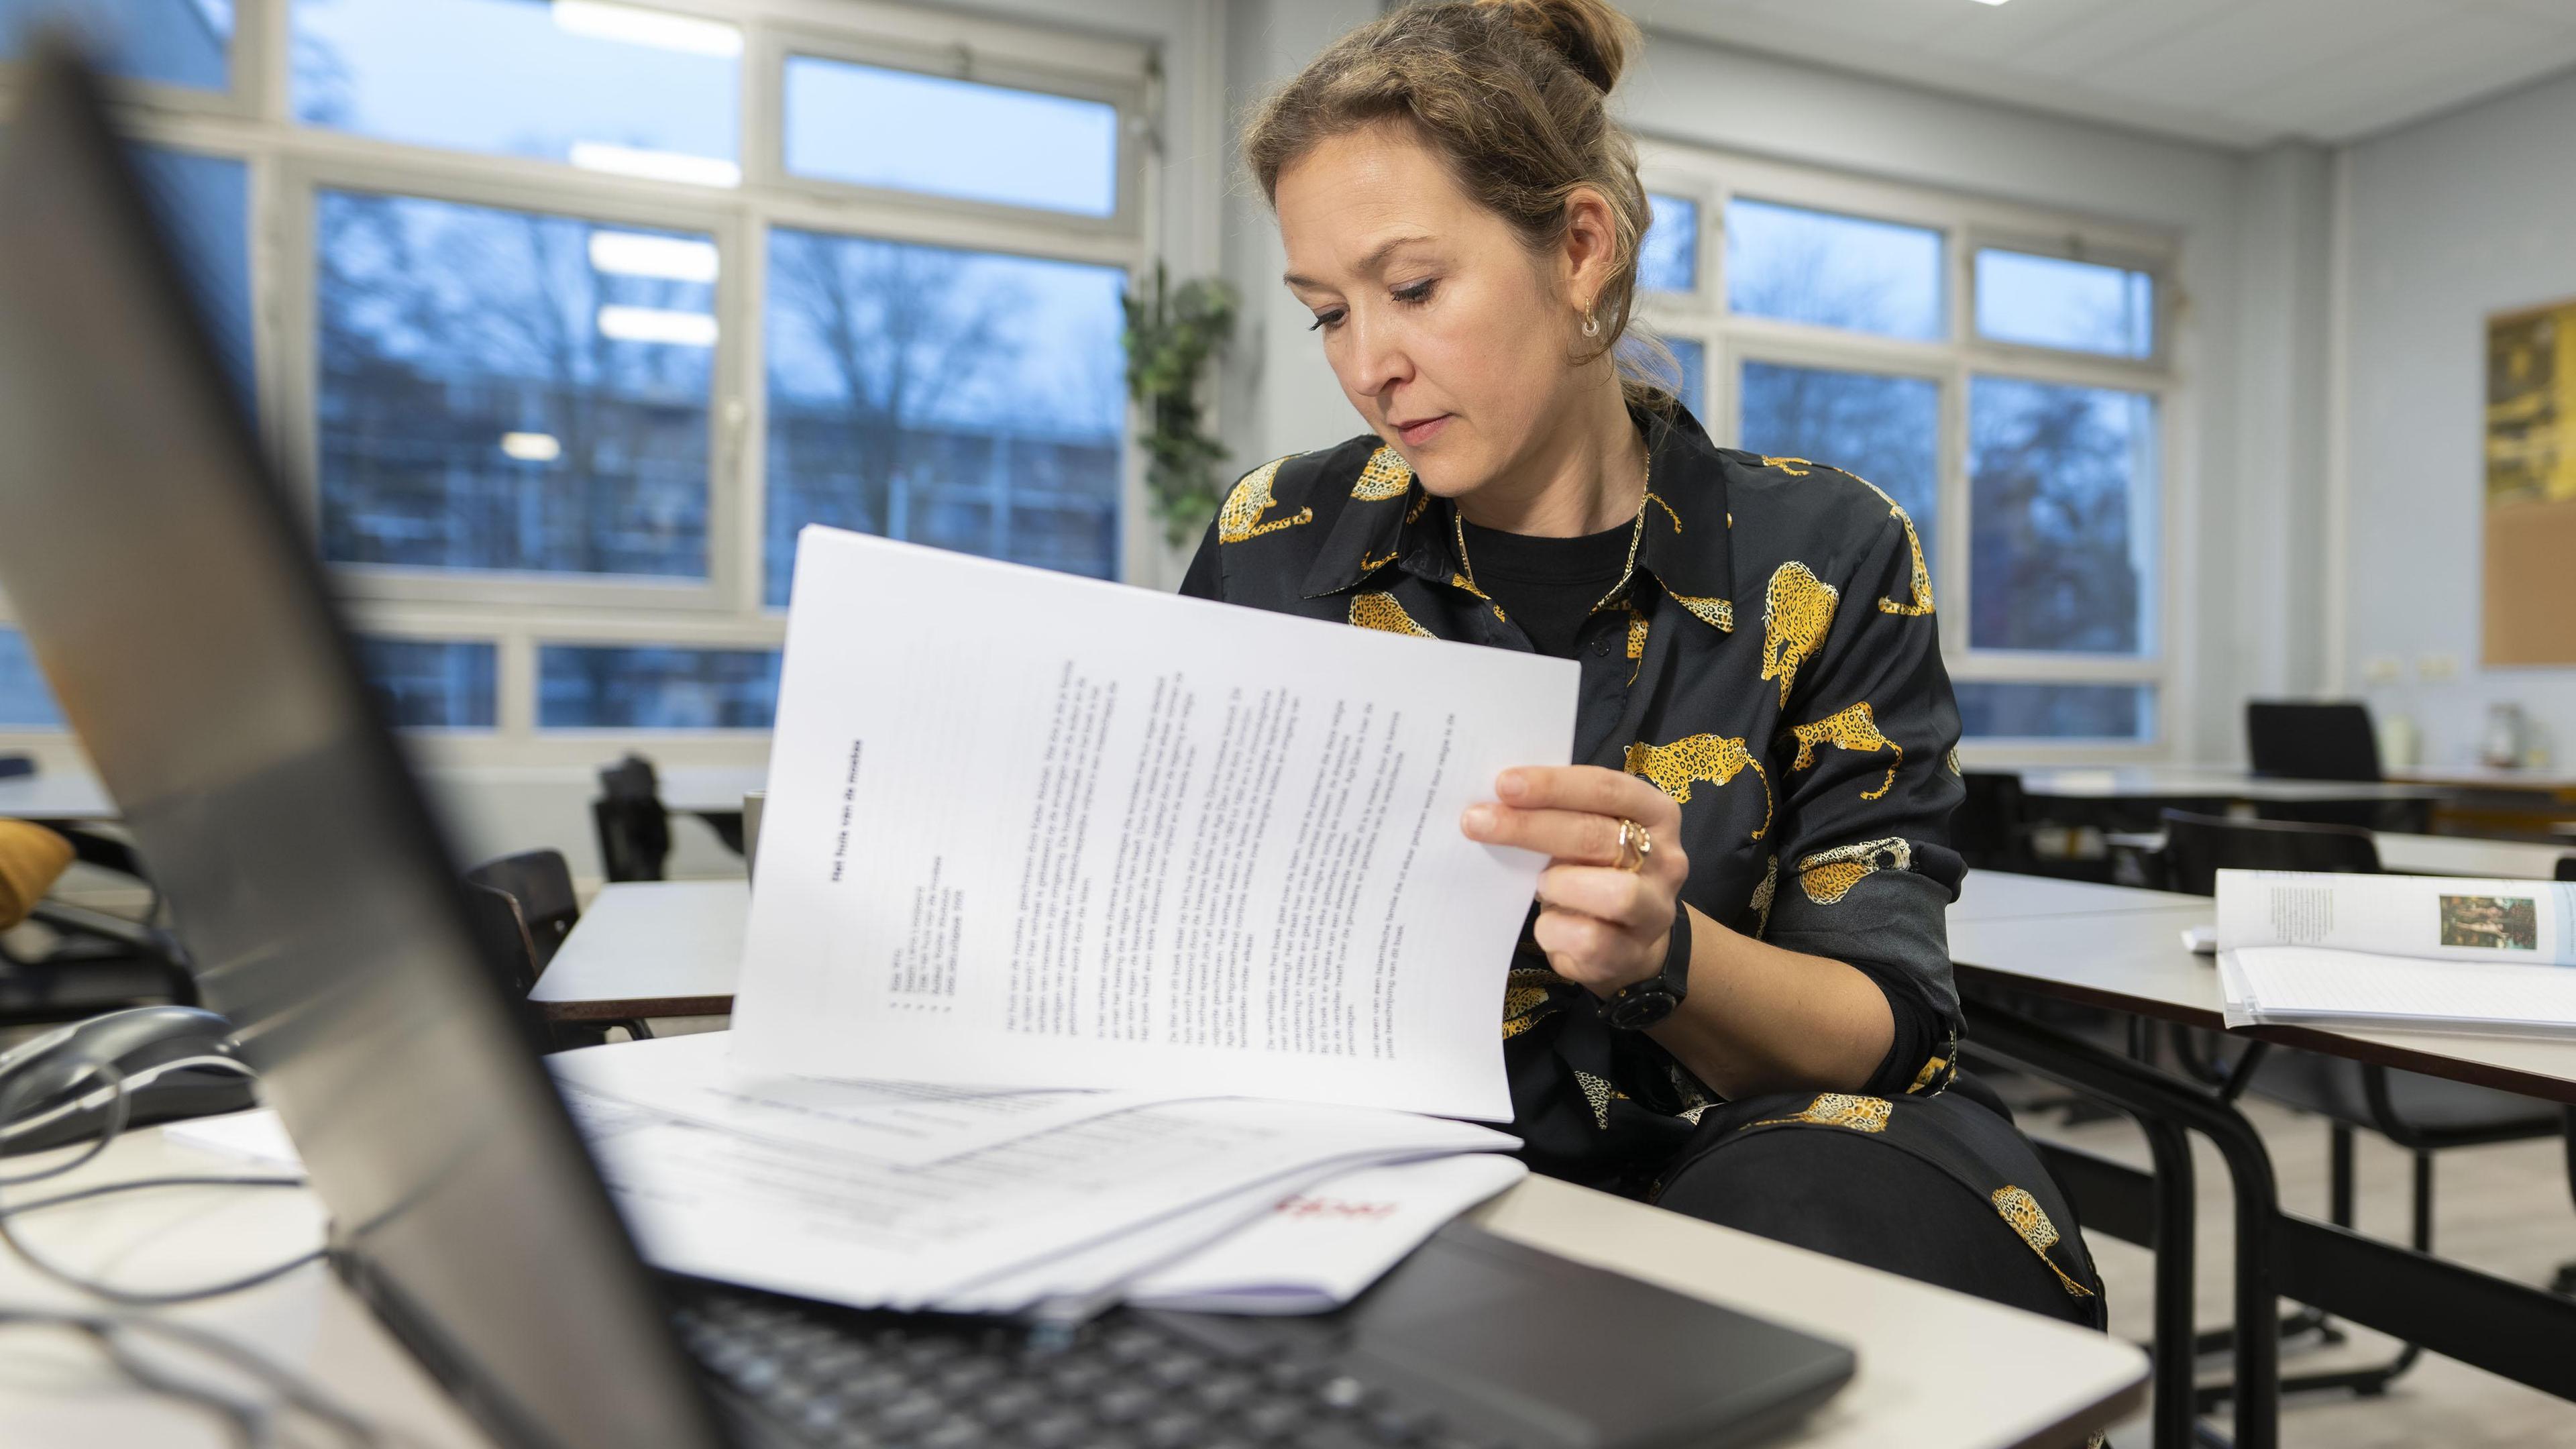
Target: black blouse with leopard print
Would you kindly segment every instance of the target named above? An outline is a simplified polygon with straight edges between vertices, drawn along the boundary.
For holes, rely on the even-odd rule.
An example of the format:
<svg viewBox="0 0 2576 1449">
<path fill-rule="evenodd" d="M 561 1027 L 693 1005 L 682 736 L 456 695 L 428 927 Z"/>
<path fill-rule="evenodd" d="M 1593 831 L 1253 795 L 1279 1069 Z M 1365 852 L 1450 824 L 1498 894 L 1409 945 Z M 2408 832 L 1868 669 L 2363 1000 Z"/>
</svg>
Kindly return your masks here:
<svg viewBox="0 0 2576 1449">
<path fill-rule="evenodd" d="M 1889 1097 L 1938 1093 L 1953 1075 L 1960 1017 L 1943 922 L 1963 869 L 1947 842 L 1949 816 L 1964 794 L 1953 752 L 1960 724 L 1939 648 L 1928 574 L 1912 520 L 1874 485 L 1825 465 L 1716 448 L 1684 409 L 1636 414 L 1649 444 L 1648 494 L 1633 528 L 1627 571 L 1575 633 L 1581 680 L 1574 759 L 1639 774 L 1680 802 L 1690 875 L 1682 895 L 1711 920 L 1786 947 L 1850 963 L 1882 986 L 1897 1024 L 1895 1045 L 1864 1092 Z M 1528 651 L 1531 641 L 1478 584 L 1455 509 L 1424 491 L 1399 453 L 1366 434 L 1331 449 L 1284 458 L 1247 473 L 1223 505 L 1182 586 L 1191 595 L 1409 634 Z M 1500 995 L 1517 1123 L 1533 1165 L 1554 1175 L 1641 1191 L 1719 1097 L 1646 1036 L 1609 1030 L 1583 989 L 1551 973 L 1526 932 Z"/>
</svg>

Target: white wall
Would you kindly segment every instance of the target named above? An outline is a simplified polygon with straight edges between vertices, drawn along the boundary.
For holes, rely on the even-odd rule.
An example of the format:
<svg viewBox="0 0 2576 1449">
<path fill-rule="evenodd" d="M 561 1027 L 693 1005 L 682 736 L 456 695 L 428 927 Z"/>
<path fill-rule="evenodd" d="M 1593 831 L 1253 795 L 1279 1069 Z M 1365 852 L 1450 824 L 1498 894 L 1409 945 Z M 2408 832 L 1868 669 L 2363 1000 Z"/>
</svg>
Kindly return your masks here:
<svg viewBox="0 0 2576 1449">
<path fill-rule="evenodd" d="M 2361 688 L 2378 711 L 2409 714 L 2422 732 L 2428 764 L 2467 763 L 2473 756 L 2489 701 L 2518 701 L 2543 726 L 2561 766 L 2576 758 L 2576 667 L 2483 669 L 2479 664 L 2482 565 L 2484 320 L 2488 314 L 2576 296 L 2576 187 L 2569 184 L 2568 144 L 2576 135 L 2576 75 L 2547 82 L 2356 145 L 2349 156 L 2347 377 L 2348 567 L 2342 590 L 2347 636 L 2339 643 L 2358 687 L 2374 657 L 2402 662 L 2404 682 Z M 2428 655 L 2457 662 L 2457 679 L 2423 679 L 2419 667 Z"/>
</svg>

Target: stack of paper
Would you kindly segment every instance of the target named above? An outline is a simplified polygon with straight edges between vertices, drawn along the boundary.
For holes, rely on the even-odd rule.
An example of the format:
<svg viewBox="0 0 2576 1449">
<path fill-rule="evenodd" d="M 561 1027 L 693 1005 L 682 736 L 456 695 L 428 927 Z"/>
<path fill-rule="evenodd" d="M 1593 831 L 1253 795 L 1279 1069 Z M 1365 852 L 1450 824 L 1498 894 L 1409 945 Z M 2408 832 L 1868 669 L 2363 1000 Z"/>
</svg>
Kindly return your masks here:
<svg viewBox="0 0 2576 1449">
<path fill-rule="evenodd" d="M 2220 871 L 2217 895 L 2218 966 L 2228 1024 L 2350 1025 L 2504 1036 L 2565 1037 L 2576 1032 L 2576 885 L 2553 882 L 2275 872 Z"/>
<path fill-rule="evenodd" d="M 1372 1207 L 1312 1210 L 1340 1229 L 1277 1222 L 1279 1205 L 1358 1171 L 1514 1148 L 1516 1139 L 1475 1125 L 1371 1109 L 1241 1098 L 1178 1098 L 1137 1093 L 942 1090 L 878 1083 L 822 1082 L 761 1073 L 733 1060 L 733 1033 L 709 1033 L 566 1052 L 548 1058 L 587 1132 L 604 1174 L 647 1258 L 668 1269 L 857 1306 L 997 1313 L 1120 1297 L 1141 1281 L 1159 1298 L 1224 1298 L 1296 1312 L 1343 1302 L 1441 1222 L 1517 1177 L 1518 1164 L 1445 1169 L 1419 1181 L 1382 1177 L 1332 1189 L 1332 1200 Z M 1191 1255 L 1254 1224 L 1205 1270 L 1188 1269 Z"/>
</svg>

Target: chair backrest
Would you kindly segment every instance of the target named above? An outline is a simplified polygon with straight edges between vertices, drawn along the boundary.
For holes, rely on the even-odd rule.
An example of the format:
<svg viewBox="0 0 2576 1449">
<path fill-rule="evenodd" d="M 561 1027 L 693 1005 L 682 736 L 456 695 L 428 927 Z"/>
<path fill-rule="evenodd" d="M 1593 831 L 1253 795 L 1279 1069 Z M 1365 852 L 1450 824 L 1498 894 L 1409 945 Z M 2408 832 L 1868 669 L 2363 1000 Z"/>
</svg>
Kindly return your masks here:
<svg viewBox="0 0 2576 1449">
<path fill-rule="evenodd" d="M 2170 810 L 2162 812 L 2173 889 L 2196 894 L 2213 896 L 2217 869 L 2287 870 L 2344 873 L 2380 873 L 2381 866 L 2375 842 L 2369 831 L 2349 826 L 2281 821 L 2230 819 Z"/>
<path fill-rule="evenodd" d="M 2247 702 L 2245 717 L 2250 768 L 2256 775 L 2325 780 L 2376 781 L 2383 778 L 2372 719 L 2367 705 L 2356 702 L 2319 703 L 2257 700 Z"/>
<path fill-rule="evenodd" d="M 580 916 L 579 907 L 568 863 L 560 851 L 542 848 L 493 860 L 464 873 L 468 884 L 496 891 L 510 899 L 526 936 L 531 980 L 547 966 Z"/>
<path fill-rule="evenodd" d="M 668 815 L 658 795 L 658 779 L 651 761 L 632 753 L 614 765 L 602 768 L 599 774 L 603 795 L 593 803 L 593 815 L 607 879 L 614 882 L 663 880 L 670 846 Z"/>
<path fill-rule="evenodd" d="M 503 891 L 467 880 L 465 886 L 469 918 L 479 948 L 514 1001 L 524 1002 L 539 973 L 534 938 L 515 899 Z"/>
<path fill-rule="evenodd" d="M 2576 855 L 2562 855 L 2555 863 L 2553 875 L 2554 880 L 2564 882 L 2576 882 Z"/>
<path fill-rule="evenodd" d="M 1966 794 L 1950 820 L 1951 845 L 1972 868 L 2011 869 L 2030 862 L 2028 803 L 2019 775 L 2008 772 L 1968 771 L 1962 777 Z"/>
<path fill-rule="evenodd" d="M 0 755 L 0 779 L 30 776 L 36 773 L 36 762 L 32 757 L 24 755 Z"/>
</svg>

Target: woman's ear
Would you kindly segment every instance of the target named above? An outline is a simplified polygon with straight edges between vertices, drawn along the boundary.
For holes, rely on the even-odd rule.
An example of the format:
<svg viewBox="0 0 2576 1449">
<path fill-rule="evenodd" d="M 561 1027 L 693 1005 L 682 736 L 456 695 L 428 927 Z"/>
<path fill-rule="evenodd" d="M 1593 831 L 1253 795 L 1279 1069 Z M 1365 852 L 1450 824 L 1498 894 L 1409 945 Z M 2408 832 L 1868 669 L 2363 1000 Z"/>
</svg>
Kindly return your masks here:
<svg viewBox="0 0 2576 1449">
<path fill-rule="evenodd" d="M 1588 185 L 1575 187 L 1565 199 L 1566 225 L 1560 244 L 1560 264 L 1564 270 L 1564 295 L 1576 305 L 1579 314 L 1589 315 L 1618 265 L 1619 250 L 1615 210 L 1600 191 Z"/>
</svg>

